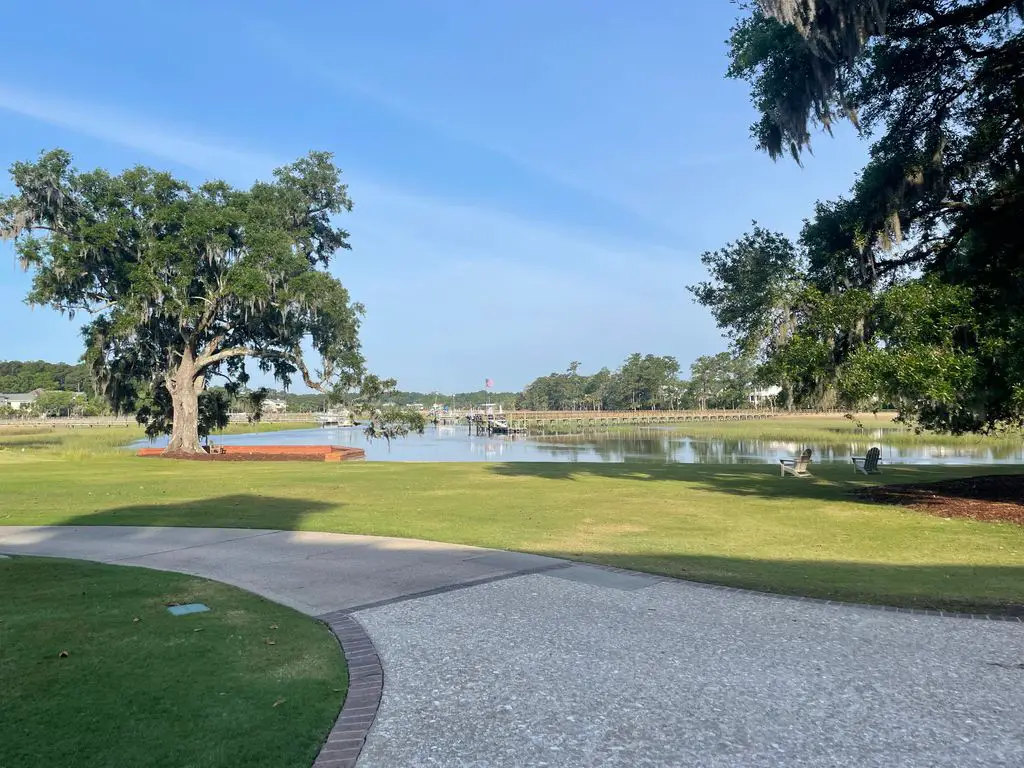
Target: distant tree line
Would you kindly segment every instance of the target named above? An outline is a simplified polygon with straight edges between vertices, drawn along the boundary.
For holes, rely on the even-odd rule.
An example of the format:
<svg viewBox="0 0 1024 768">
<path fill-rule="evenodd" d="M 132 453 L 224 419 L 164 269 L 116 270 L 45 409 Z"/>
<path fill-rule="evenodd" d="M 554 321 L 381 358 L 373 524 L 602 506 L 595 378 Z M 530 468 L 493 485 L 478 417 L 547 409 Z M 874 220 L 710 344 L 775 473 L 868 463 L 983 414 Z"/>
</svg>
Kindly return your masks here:
<svg viewBox="0 0 1024 768">
<path fill-rule="evenodd" d="M 600 410 L 707 409 L 739 408 L 747 404 L 749 394 L 755 387 L 755 366 L 749 358 L 724 352 L 716 355 L 699 357 L 691 366 L 689 379 L 680 377 L 680 364 L 673 356 L 633 353 L 615 371 L 605 367 L 590 375 L 580 374 L 581 362 L 572 361 L 565 371 L 540 377 L 527 386 L 517 402 L 521 408 L 532 410 Z"/>
<path fill-rule="evenodd" d="M 85 364 L 52 363 L 43 361 L 0 361 L 0 394 L 19 394 L 40 391 L 32 405 L 16 409 L 0 404 L 0 418 L 30 418 L 42 416 L 54 417 L 107 415 L 110 411 L 103 399 L 97 396 Z"/>
<path fill-rule="evenodd" d="M 89 374 L 84 363 L 73 364 L 38 361 L 0 361 L 0 393 L 27 393 L 38 389 L 57 391 L 82 392 L 91 396 L 95 391 Z"/>
<path fill-rule="evenodd" d="M 399 405 L 409 405 L 415 403 L 421 403 L 428 407 L 436 403 L 456 409 L 475 407 L 490 403 L 501 404 L 505 407 L 513 407 L 521 393 L 517 392 L 497 392 L 489 390 L 479 390 L 472 392 L 450 393 L 432 392 L 428 393 L 420 392 L 395 392 L 395 402 Z"/>
<path fill-rule="evenodd" d="M 555 372 L 535 379 L 522 392 L 497 392 L 486 390 L 457 393 L 397 391 L 387 393 L 388 404 L 401 407 L 419 404 L 428 409 L 436 404 L 455 409 L 478 407 L 486 403 L 500 403 L 505 409 L 568 410 L 732 409 L 747 406 L 749 395 L 757 386 L 752 359 L 723 352 L 712 356 L 701 356 L 692 363 L 687 379 L 681 376 L 681 364 L 673 356 L 633 353 L 615 370 L 604 367 L 590 375 L 581 372 L 582 363 L 573 360 L 564 372 Z M 109 412 L 94 392 L 85 364 L 0 361 L 0 392 L 27 392 L 38 389 L 44 390 L 32 412 L 51 416 L 96 415 Z M 318 393 L 296 393 L 275 389 L 257 390 L 263 412 L 267 400 L 283 401 L 288 413 L 313 413 L 330 408 L 329 397 Z M 229 412 L 251 412 L 255 401 L 251 391 L 232 393 L 221 387 L 209 387 L 208 394 L 217 401 L 218 420 L 225 421 Z M 72 398 L 72 392 L 85 392 L 84 398 Z"/>
</svg>

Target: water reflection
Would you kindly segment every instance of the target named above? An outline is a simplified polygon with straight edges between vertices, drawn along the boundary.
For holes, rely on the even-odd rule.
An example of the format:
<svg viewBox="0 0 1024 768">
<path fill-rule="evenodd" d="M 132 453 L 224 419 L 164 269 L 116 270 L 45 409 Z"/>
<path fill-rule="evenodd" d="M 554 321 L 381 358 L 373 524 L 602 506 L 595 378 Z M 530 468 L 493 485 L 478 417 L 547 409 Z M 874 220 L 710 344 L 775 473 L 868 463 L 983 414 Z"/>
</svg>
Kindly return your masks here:
<svg viewBox="0 0 1024 768">
<path fill-rule="evenodd" d="M 883 461 L 891 463 L 970 464 L 1024 463 L 1024 444 L 1003 443 L 981 446 L 893 446 L 885 442 L 886 431 L 880 430 L 876 439 L 851 441 L 807 442 L 732 438 L 691 438 L 673 431 L 652 429 L 623 433 L 574 436 L 519 438 L 470 435 L 466 427 L 428 427 L 424 435 L 412 435 L 388 444 L 382 441 L 368 442 L 360 428 L 311 429 L 214 437 L 215 442 L 223 444 L 305 445 L 332 444 L 362 447 L 371 461 L 634 462 L 724 464 L 773 464 L 781 457 L 793 457 L 807 447 L 811 448 L 816 462 L 849 462 L 851 456 L 864 454 L 870 445 L 880 445 Z M 165 439 L 154 444 L 167 444 Z"/>
<path fill-rule="evenodd" d="M 605 462 L 652 461 L 667 463 L 733 464 L 758 463 L 774 463 L 779 458 L 797 456 L 804 448 L 811 448 L 816 462 L 849 462 L 852 456 L 862 456 L 872 444 L 881 447 L 883 461 L 890 463 L 987 464 L 1024 462 L 1024 445 L 998 444 L 987 446 L 941 446 L 931 445 L 893 446 L 882 439 L 831 443 L 731 438 L 694 438 L 677 434 L 640 431 L 636 433 L 536 438 L 538 449 L 558 461 L 568 446 L 575 448 L 577 457 L 591 456 Z"/>
</svg>

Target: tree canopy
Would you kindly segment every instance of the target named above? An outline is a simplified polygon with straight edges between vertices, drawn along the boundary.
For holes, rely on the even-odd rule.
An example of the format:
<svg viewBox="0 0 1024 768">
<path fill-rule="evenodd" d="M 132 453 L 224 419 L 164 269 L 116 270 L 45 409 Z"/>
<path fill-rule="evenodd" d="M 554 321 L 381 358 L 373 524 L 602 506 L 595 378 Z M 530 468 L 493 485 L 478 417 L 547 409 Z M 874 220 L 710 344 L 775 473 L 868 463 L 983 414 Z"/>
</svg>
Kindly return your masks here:
<svg viewBox="0 0 1024 768">
<path fill-rule="evenodd" d="M 342 394 L 358 384 L 365 370 L 357 334 L 363 310 L 328 269 L 335 252 L 349 248 L 348 233 L 334 224 L 333 217 L 353 207 L 330 154 L 316 151 L 274 172 L 273 179 L 240 191 L 219 180 L 193 186 L 164 172 L 137 166 L 114 176 L 106 171 L 77 172 L 68 153 L 57 150 L 44 153 L 36 162 L 16 162 L 10 170 L 17 193 L 0 201 L 0 235 L 14 240 L 19 260 L 34 275 L 28 301 L 73 315 L 84 311 L 92 317 L 84 329 L 87 362 L 99 389 L 119 411 L 137 411 L 151 431 L 171 431 L 170 451 L 199 451 L 200 396 L 216 376 L 235 389 L 247 383 L 246 358 L 287 386 L 296 375 L 312 388 Z M 319 355 L 319 369 L 310 369 L 304 358 L 304 345 Z"/>
<path fill-rule="evenodd" d="M 767 371 L 800 402 L 815 404 L 894 402 L 909 417 L 929 427 L 962 431 L 1020 423 L 1024 417 L 1024 170 L 1024 3 L 1014 0 L 763 0 L 747 5 L 732 34 L 730 76 L 748 81 L 759 118 L 751 130 L 756 145 L 776 159 L 786 154 L 802 162 L 816 129 L 830 130 L 838 120 L 850 120 L 870 143 L 870 159 L 846 197 L 817 204 L 795 244 L 761 229 L 706 257 L 712 279 L 694 290 L 740 346 L 757 345 Z"/>
<path fill-rule="evenodd" d="M 731 409 L 747 407 L 748 397 L 757 385 L 755 367 L 751 358 L 744 355 L 734 356 L 725 351 L 715 355 L 698 357 L 691 366 L 690 379 L 686 387 L 686 401 L 693 407 L 700 409 Z"/>
<path fill-rule="evenodd" d="M 40 393 L 31 408 L 35 413 L 51 417 L 70 416 L 76 398 L 75 393 L 64 390 L 48 390 Z"/>
<path fill-rule="evenodd" d="M 724 352 L 717 355 L 700 357 L 691 365 L 690 380 L 680 378 L 680 365 L 674 357 L 635 353 L 628 356 L 616 371 L 602 368 L 590 376 L 580 373 L 581 364 L 574 360 L 563 373 L 554 373 L 537 378 L 524 389 L 517 405 L 529 410 L 634 410 L 699 408 L 706 409 L 746 407 L 748 394 L 755 384 L 755 367 L 751 357 L 743 355 L 734 356 Z"/>
<path fill-rule="evenodd" d="M 674 407 L 672 398 L 679 399 L 678 363 L 673 357 L 634 353 L 625 360 L 620 368 L 613 372 L 605 368 L 590 376 L 580 374 L 581 362 L 572 360 L 564 373 L 555 373 L 537 378 L 525 388 L 519 402 L 522 407 L 533 410 L 630 410 Z"/>
<path fill-rule="evenodd" d="M 53 363 L 42 361 L 0 361 L 0 393 L 26 393 L 37 389 L 52 390 L 64 390 L 92 394 L 93 390 L 89 372 L 84 364 Z"/>
</svg>

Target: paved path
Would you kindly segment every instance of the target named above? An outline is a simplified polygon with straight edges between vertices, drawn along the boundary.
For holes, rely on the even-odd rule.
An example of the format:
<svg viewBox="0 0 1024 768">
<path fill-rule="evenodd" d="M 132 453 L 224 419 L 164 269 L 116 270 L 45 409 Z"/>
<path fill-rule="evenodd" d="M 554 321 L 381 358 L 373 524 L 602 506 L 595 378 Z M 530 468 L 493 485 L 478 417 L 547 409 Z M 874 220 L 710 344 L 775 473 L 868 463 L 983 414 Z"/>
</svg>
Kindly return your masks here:
<svg viewBox="0 0 1024 768">
<path fill-rule="evenodd" d="M 889 766 L 1024 766 L 1024 628 L 1023 624 L 920 616 L 788 600 L 620 573 L 538 557 L 426 542 L 334 534 L 157 528 L 0 528 L 0 552 L 64 556 L 189 572 L 238 585 L 316 616 L 346 609 L 366 628 L 383 661 L 385 680 L 382 706 L 359 762 L 360 766 Z"/>
</svg>

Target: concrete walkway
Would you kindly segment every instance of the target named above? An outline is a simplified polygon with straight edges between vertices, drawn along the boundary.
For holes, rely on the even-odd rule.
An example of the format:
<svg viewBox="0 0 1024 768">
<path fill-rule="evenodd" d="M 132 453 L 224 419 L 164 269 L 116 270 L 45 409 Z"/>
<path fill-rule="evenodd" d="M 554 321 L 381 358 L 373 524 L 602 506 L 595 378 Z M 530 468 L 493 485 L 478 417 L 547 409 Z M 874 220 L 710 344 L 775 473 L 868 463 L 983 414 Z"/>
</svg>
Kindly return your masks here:
<svg viewBox="0 0 1024 768">
<path fill-rule="evenodd" d="M 380 711 L 360 758 L 359 766 L 1024 766 L 1024 624 L 919 616 L 727 591 L 530 556 L 444 544 L 373 537 L 269 531 L 107 527 L 47 528 L 0 527 L 0 553 L 71 557 L 192 573 L 237 585 L 315 616 L 346 610 L 369 632 L 384 665 L 384 691 Z"/>
</svg>

